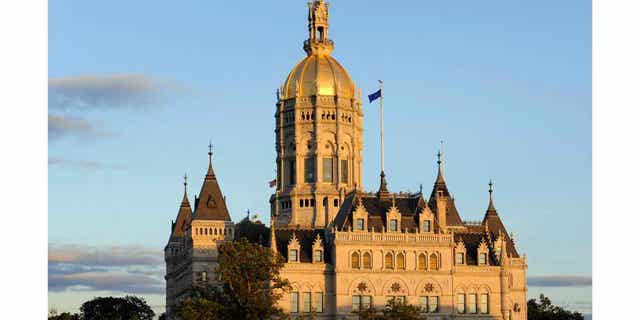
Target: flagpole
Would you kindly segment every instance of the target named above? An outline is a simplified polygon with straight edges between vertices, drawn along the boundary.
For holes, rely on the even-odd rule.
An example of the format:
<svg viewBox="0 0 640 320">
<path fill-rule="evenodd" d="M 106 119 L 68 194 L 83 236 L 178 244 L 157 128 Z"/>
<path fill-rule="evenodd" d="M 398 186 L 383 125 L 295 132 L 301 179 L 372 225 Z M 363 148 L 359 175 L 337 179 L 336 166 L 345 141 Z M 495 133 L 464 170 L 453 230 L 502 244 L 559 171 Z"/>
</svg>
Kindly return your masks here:
<svg viewBox="0 0 640 320">
<path fill-rule="evenodd" d="M 380 87 L 380 129 L 381 151 L 381 173 L 384 173 L 384 124 L 383 99 L 384 95 L 382 90 L 383 88 L 383 82 L 382 80 L 378 80 Z"/>
</svg>

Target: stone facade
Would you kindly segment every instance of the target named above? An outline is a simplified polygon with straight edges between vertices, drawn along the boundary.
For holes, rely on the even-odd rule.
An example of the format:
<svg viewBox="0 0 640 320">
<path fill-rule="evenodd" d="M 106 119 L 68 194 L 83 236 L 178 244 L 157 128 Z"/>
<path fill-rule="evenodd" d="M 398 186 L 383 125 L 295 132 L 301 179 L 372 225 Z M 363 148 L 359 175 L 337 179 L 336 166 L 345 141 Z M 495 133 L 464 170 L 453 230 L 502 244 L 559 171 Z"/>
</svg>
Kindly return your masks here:
<svg viewBox="0 0 640 320">
<path fill-rule="evenodd" d="M 287 260 L 281 274 L 294 286 L 280 301 L 280 306 L 294 318 L 314 310 L 318 319 L 355 319 L 353 310 L 371 307 L 381 310 L 389 299 L 398 299 L 423 308 L 424 319 L 526 319 L 526 257 L 518 253 L 513 235 L 509 235 L 493 203 L 493 188 L 490 182 L 489 203 L 482 222 L 471 223 L 462 221 L 444 178 L 439 154 L 435 182 L 428 198 L 420 191 L 413 193 L 395 193 L 387 190 L 385 174 L 381 172 L 380 189 L 374 193 L 362 191 L 361 179 L 363 138 L 361 93 L 347 72 L 331 55 L 334 44 L 328 37 L 329 6 L 323 1 L 317 0 L 308 4 L 309 38 L 302 44 L 307 56 L 296 65 L 278 91 L 275 114 L 276 178 L 275 191 L 270 199 L 272 224 L 268 227 L 247 218 L 235 225 L 231 220 L 211 163 L 211 151 L 208 171 L 192 211 L 185 192 L 176 220 L 171 227 L 171 236 L 165 248 L 167 312 L 171 319 L 176 306 L 192 286 L 212 282 L 214 269 L 217 264 L 217 247 L 221 242 L 246 237 L 252 241 L 271 248 Z"/>
</svg>

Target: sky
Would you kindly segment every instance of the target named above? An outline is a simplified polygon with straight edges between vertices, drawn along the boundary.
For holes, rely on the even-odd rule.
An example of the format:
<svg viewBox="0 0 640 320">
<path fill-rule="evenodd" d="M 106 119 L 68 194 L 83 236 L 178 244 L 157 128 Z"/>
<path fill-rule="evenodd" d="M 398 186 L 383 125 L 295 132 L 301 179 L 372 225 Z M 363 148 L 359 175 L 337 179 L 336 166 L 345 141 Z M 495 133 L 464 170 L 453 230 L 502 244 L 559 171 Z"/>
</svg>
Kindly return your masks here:
<svg viewBox="0 0 640 320">
<path fill-rule="evenodd" d="M 306 1 L 114 1 L 102 2 L 73 0 L 49 2 L 49 306 L 74 312 L 82 302 L 93 296 L 131 293 L 145 296 L 157 311 L 163 309 L 163 249 L 182 197 L 182 175 L 188 174 L 190 199 L 199 190 L 208 165 L 207 146 L 211 139 L 214 151 L 214 167 L 234 220 L 241 220 L 248 210 L 269 221 L 269 182 L 274 176 L 275 160 L 274 125 L 276 90 L 303 55 L 302 42 L 307 38 Z M 592 260 L 591 179 L 591 5 L 584 1 L 334 1 L 330 2 L 330 37 L 335 43 L 334 57 L 345 67 L 364 94 L 375 92 L 378 78 L 385 82 L 385 171 L 391 191 L 430 189 L 436 176 L 436 151 L 444 140 L 446 180 L 464 220 L 481 220 L 488 203 L 488 179 L 495 180 L 494 202 L 507 229 L 514 232 L 518 251 L 527 254 L 530 296 L 548 292 L 552 299 L 590 314 Z M 376 191 L 379 180 L 378 104 L 364 104 L 363 188 Z"/>
</svg>

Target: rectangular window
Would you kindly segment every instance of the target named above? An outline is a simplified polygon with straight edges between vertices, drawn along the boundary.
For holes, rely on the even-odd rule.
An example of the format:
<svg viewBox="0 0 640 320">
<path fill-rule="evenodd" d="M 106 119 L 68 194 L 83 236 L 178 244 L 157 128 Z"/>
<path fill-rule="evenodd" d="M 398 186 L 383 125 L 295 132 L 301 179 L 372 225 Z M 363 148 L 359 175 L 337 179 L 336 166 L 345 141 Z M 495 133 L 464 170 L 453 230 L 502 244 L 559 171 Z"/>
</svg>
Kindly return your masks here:
<svg viewBox="0 0 640 320">
<path fill-rule="evenodd" d="M 465 294 L 463 293 L 457 295 L 457 312 L 460 313 L 464 313 L 465 311 Z"/>
<path fill-rule="evenodd" d="M 302 311 L 306 313 L 312 312 L 311 311 L 311 292 L 303 292 L 302 299 L 303 308 Z"/>
<path fill-rule="evenodd" d="M 430 220 L 424 220 L 423 223 L 423 232 L 430 232 L 431 230 Z"/>
<path fill-rule="evenodd" d="M 371 296 L 361 296 L 361 308 L 365 310 L 370 309 L 371 307 Z"/>
<path fill-rule="evenodd" d="M 468 312 L 471 313 L 477 313 L 477 300 L 476 302 L 477 297 L 476 294 L 470 294 L 468 297 Z"/>
<path fill-rule="evenodd" d="M 486 262 L 487 254 L 485 253 L 481 253 L 479 256 L 479 265 L 484 265 L 488 264 Z"/>
<path fill-rule="evenodd" d="M 462 253 L 456 253 L 456 259 L 455 261 L 456 265 L 462 265 L 464 262 L 464 254 Z"/>
<path fill-rule="evenodd" d="M 323 293 L 321 292 L 318 292 L 314 293 L 314 311 L 317 313 L 322 313 L 323 311 Z"/>
<path fill-rule="evenodd" d="M 341 182 L 344 183 L 348 183 L 348 161 L 346 160 L 341 160 Z"/>
<path fill-rule="evenodd" d="M 333 158 L 323 158 L 323 169 L 322 167 L 323 173 L 323 182 L 333 182 Z"/>
<path fill-rule="evenodd" d="M 390 222 L 390 231 L 397 231 L 398 225 L 397 226 L 397 221 L 396 219 L 392 219 Z"/>
<path fill-rule="evenodd" d="M 288 168 L 287 172 L 288 176 L 288 181 L 289 185 L 292 185 L 296 183 L 296 164 L 295 160 L 289 160 L 288 163 Z"/>
<path fill-rule="evenodd" d="M 201 280 L 202 282 L 206 282 L 207 280 L 207 273 L 208 272 L 205 271 L 201 272 Z"/>
<path fill-rule="evenodd" d="M 314 262 L 322 262 L 323 258 L 323 254 L 322 250 L 315 250 L 314 253 Z"/>
<path fill-rule="evenodd" d="M 360 296 L 352 296 L 352 311 L 359 311 L 360 309 Z"/>
<path fill-rule="evenodd" d="M 292 250 L 289 250 L 289 262 L 297 262 L 298 260 L 298 250 L 294 249 L 290 249 Z"/>
<path fill-rule="evenodd" d="M 290 295 L 290 312 L 293 313 L 298 313 L 298 293 L 296 292 L 292 292 Z"/>
<path fill-rule="evenodd" d="M 436 296 L 431 296 L 427 299 L 429 299 L 429 311 L 430 313 L 434 313 L 438 312 L 439 302 L 439 298 Z"/>
<path fill-rule="evenodd" d="M 304 177 L 305 183 L 310 183 L 315 182 L 315 159 L 313 158 L 306 158 L 305 160 Z"/>
<path fill-rule="evenodd" d="M 428 297 L 424 296 L 420 296 L 422 297 L 419 297 L 419 305 L 420 311 L 424 313 L 428 312 Z"/>
<path fill-rule="evenodd" d="M 485 314 L 489 313 L 488 312 L 488 305 L 489 295 L 485 293 L 486 294 L 481 294 L 480 301 L 480 313 Z"/>
<path fill-rule="evenodd" d="M 356 229 L 359 230 L 364 230 L 364 219 L 362 218 L 358 218 L 357 220 L 357 224 Z"/>
</svg>

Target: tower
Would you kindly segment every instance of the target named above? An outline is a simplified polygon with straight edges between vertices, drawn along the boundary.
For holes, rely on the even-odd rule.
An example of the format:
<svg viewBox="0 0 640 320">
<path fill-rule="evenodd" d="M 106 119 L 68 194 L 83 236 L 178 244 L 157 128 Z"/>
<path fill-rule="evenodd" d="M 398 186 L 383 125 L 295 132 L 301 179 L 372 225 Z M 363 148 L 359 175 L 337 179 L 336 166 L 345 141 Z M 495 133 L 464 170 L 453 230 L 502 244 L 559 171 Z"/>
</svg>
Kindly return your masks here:
<svg viewBox="0 0 640 320">
<path fill-rule="evenodd" d="M 361 187 L 362 139 L 362 127 L 361 90 L 357 90 L 355 84 L 347 72 L 331 54 L 334 47 L 333 41 L 328 38 L 329 24 L 329 6 L 323 0 L 317 0 L 309 3 L 308 20 L 308 39 L 304 40 L 303 48 L 307 55 L 292 70 L 278 91 L 275 116 L 276 126 L 275 133 L 277 188 L 270 200 L 272 217 L 276 218 L 276 226 L 324 227 L 330 224 L 338 210 L 346 193 Z"/>
</svg>

